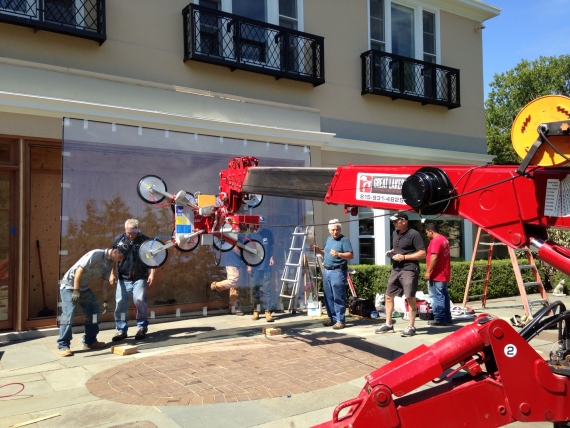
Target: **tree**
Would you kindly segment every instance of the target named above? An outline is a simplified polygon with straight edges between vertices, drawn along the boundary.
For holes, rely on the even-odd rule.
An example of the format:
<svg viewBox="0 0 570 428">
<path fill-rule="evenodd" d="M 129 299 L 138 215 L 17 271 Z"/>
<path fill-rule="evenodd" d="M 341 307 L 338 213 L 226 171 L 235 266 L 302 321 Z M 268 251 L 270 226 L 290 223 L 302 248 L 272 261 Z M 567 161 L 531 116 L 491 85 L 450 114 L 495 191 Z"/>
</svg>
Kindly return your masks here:
<svg viewBox="0 0 570 428">
<path fill-rule="evenodd" d="M 488 153 L 496 156 L 493 163 L 498 164 L 518 164 L 522 161 L 511 146 L 511 127 L 516 116 L 527 103 L 539 97 L 552 94 L 570 96 L 570 55 L 563 55 L 559 57 L 542 57 L 531 62 L 523 60 L 514 68 L 504 73 L 494 75 L 494 79 L 490 84 L 491 90 L 485 103 L 486 128 L 487 144 Z"/>
</svg>

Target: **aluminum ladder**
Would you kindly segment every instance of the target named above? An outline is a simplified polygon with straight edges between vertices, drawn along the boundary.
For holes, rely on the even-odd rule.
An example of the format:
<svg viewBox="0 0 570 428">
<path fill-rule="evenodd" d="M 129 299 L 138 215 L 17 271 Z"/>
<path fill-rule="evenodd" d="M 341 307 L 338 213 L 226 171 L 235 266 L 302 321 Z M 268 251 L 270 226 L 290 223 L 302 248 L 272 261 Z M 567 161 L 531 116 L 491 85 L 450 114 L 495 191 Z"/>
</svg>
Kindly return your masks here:
<svg viewBox="0 0 570 428">
<path fill-rule="evenodd" d="M 289 301 L 287 309 L 294 314 L 299 306 L 298 302 L 299 293 L 303 279 L 303 268 L 306 263 L 305 258 L 305 244 L 309 231 L 309 227 L 304 228 L 301 226 L 296 226 L 292 236 L 291 246 L 289 249 L 281 280 L 281 287 L 279 304 L 280 308 L 284 299 Z"/>
</svg>

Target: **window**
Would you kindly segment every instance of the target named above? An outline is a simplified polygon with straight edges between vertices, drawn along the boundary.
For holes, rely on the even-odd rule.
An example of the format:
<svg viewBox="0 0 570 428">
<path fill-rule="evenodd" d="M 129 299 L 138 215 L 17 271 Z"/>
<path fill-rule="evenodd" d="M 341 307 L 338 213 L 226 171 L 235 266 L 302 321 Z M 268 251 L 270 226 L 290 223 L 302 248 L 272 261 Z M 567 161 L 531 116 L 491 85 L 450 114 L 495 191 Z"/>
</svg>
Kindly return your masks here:
<svg viewBox="0 0 570 428">
<path fill-rule="evenodd" d="M 373 67 L 374 86 L 383 90 L 419 97 L 435 98 L 436 81 L 438 77 L 434 68 L 408 59 L 437 63 L 438 55 L 438 45 L 437 30 L 439 23 L 438 12 L 427 10 L 420 5 L 414 7 L 397 3 L 390 0 L 369 0 L 369 17 L 370 49 L 398 55 L 404 58 L 375 55 Z"/>
<path fill-rule="evenodd" d="M 433 63 L 437 63 L 438 51 L 438 38 L 439 12 L 435 10 L 427 10 L 420 5 L 415 7 L 405 6 L 390 0 L 369 0 L 369 23 L 370 49 L 383 51 L 411 58 Z"/>
<path fill-rule="evenodd" d="M 371 48 L 376 50 L 385 51 L 385 42 L 384 7 L 384 0 L 370 0 L 370 40 Z"/>
<path fill-rule="evenodd" d="M 206 13 L 202 13 L 199 18 L 198 24 L 199 26 L 199 51 L 205 54 L 217 56 L 221 55 L 220 49 L 222 44 L 220 39 L 224 33 L 219 29 L 223 27 L 221 20 L 215 15 L 210 15 Z M 201 0 L 200 5 L 207 8 L 215 10 L 219 10 L 221 6 L 220 2 L 215 0 Z"/>
<path fill-rule="evenodd" d="M 373 210 L 368 208 L 359 208 L 358 219 L 358 227 L 359 231 L 358 235 L 359 255 L 359 264 L 375 264 L 374 214 Z"/>
<path fill-rule="evenodd" d="M 295 30 L 299 29 L 298 28 L 298 23 L 297 4 L 296 0 L 279 0 L 279 26 Z"/>
<path fill-rule="evenodd" d="M 436 52 L 435 29 L 435 14 L 430 12 L 423 11 L 423 47 L 424 55 L 423 60 L 427 62 L 436 63 Z"/>
</svg>

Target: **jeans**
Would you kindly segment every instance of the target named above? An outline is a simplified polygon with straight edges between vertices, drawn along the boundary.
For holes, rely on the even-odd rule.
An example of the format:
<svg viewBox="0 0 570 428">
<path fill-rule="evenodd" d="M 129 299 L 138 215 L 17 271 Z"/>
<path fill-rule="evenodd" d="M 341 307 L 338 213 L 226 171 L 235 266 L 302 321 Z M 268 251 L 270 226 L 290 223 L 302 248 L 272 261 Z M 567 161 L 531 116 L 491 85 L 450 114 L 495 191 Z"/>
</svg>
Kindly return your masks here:
<svg viewBox="0 0 570 428">
<path fill-rule="evenodd" d="M 91 290 L 80 291 L 80 296 L 77 303 L 81 308 L 85 316 L 84 327 L 84 335 L 82 341 L 83 345 L 87 346 L 97 342 L 97 335 L 99 332 L 99 316 L 100 308 L 96 298 Z M 62 302 L 62 314 L 60 320 L 60 334 L 57 341 L 59 350 L 69 349 L 72 338 L 72 331 L 73 321 L 76 305 L 71 301 L 73 289 L 61 289 L 60 294 Z"/>
<path fill-rule="evenodd" d="M 428 289 L 429 295 L 432 301 L 432 309 L 434 316 L 434 321 L 442 323 L 451 323 L 452 321 L 450 303 L 450 299 L 448 289 L 448 282 L 444 282 L 429 280 L 428 283 Z"/>
<path fill-rule="evenodd" d="M 333 270 L 329 270 L 325 269 L 323 272 L 323 285 L 325 305 L 329 318 L 334 322 L 345 323 L 346 300 L 347 271 L 339 269 Z"/>
<path fill-rule="evenodd" d="M 131 292 L 136 309 L 136 321 L 139 329 L 148 327 L 148 307 L 146 293 L 147 283 L 147 279 L 141 279 L 134 281 L 129 281 L 120 277 L 117 284 L 115 316 L 116 328 L 121 333 L 127 333 L 128 327 L 128 299 Z"/>
<path fill-rule="evenodd" d="M 272 272 L 270 268 L 265 270 L 252 270 L 253 292 L 253 297 L 255 305 L 262 303 L 266 310 L 270 310 L 275 309 L 272 307 L 271 296 L 271 282 Z"/>
</svg>

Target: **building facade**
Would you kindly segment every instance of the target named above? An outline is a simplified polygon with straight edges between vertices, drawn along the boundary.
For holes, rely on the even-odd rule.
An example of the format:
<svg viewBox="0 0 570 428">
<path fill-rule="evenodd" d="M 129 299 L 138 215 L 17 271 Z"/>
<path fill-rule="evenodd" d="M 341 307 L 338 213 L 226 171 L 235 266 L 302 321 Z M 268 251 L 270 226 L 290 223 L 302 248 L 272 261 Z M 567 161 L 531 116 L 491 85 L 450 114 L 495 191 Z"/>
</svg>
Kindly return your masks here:
<svg viewBox="0 0 570 428">
<path fill-rule="evenodd" d="M 85 250 L 109 245 L 128 217 L 138 217 L 147 236 L 171 234 L 170 213 L 155 210 L 135 195 L 139 178 L 151 174 L 163 177 L 172 191 L 216 193 L 218 174 L 232 155 L 254 155 L 265 165 L 333 167 L 346 164 L 483 164 L 491 159 L 486 153 L 482 63 L 482 23 L 501 11 L 478 0 L 194 0 L 72 0 L 0 0 L 0 330 L 17 331 L 57 325 L 55 316 L 39 316 L 42 309 L 57 311 L 58 279 Z M 280 264 L 284 262 L 291 232 L 286 224 L 315 224 L 317 241 L 327 238 L 326 221 L 335 217 L 347 222 L 342 231 L 351 238 L 358 262 L 385 264 L 384 252 L 390 245 L 389 225 L 383 212 L 361 210 L 357 219 L 343 213 L 343 208 L 285 198 L 269 198 L 258 208 L 274 227 Z M 207 291 L 208 282 L 224 272 L 212 265 L 207 248 L 194 253 L 173 253 L 158 279 L 164 285 L 151 293 L 150 302 L 157 315 L 172 313 L 176 307 L 164 303 L 173 299 L 183 311 L 224 307 L 224 302 Z M 469 225 L 464 229 L 460 253 L 466 255 L 472 245 Z M 100 299 L 114 301 L 114 290 L 93 284 Z"/>
</svg>

